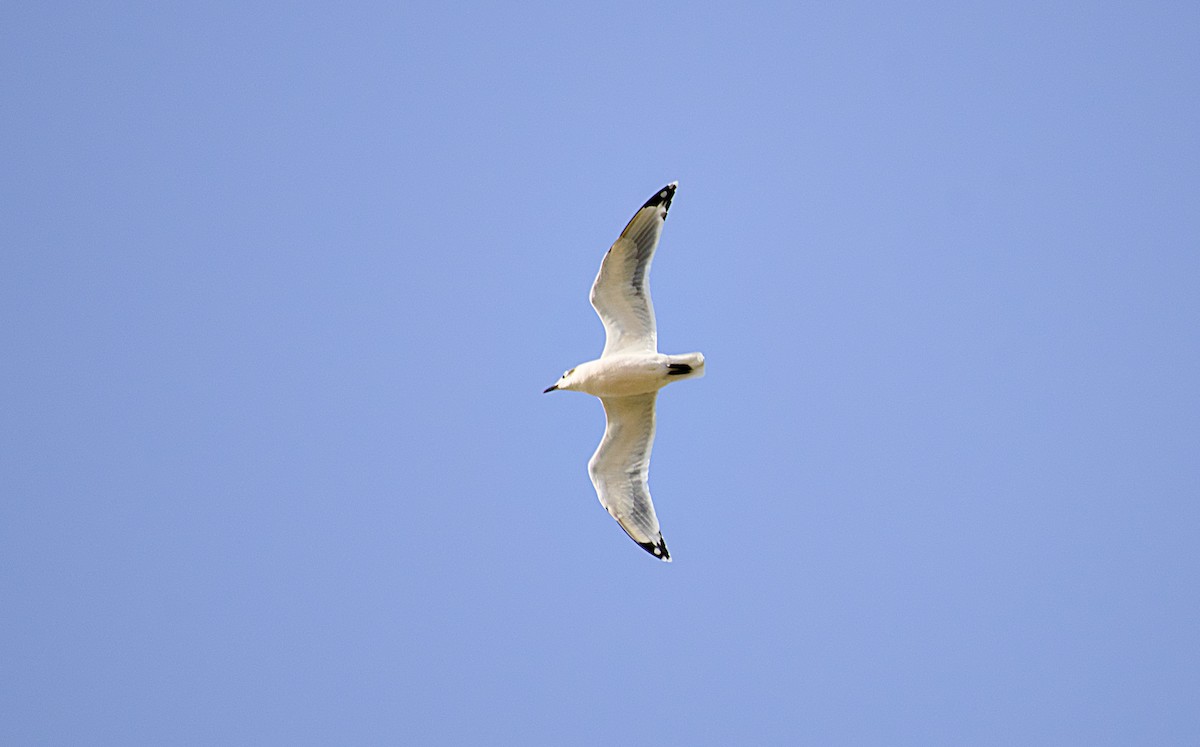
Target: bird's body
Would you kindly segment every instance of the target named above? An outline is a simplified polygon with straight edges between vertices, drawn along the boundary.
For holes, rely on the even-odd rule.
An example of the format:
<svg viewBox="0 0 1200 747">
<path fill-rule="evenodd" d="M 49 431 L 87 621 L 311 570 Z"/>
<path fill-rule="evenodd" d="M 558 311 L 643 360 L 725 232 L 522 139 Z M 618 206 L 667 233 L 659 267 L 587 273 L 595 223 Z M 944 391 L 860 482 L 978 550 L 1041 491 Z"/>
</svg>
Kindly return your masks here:
<svg viewBox="0 0 1200 747">
<path fill-rule="evenodd" d="M 655 402 L 658 390 L 674 381 L 704 376 L 703 354 L 666 355 L 658 353 L 656 325 L 648 284 L 649 270 L 677 184 L 672 182 L 654 195 L 637 212 L 605 256 L 591 292 L 591 300 L 606 329 L 606 345 L 600 358 L 569 369 L 547 392 L 558 390 L 581 391 L 601 398 L 608 419 L 604 438 L 587 466 L 601 503 L 636 543 L 661 560 L 670 561 L 648 489 L 648 471 L 656 424 Z"/>
<path fill-rule="evenodd" d="M 581 364 L 574 369 L 572 390 L 584 392 L 601 398 L 627 396 L 652 393 L 672 382 L 702 375 L 705 357 L 699 353 L 680 355 L 667 355 L 656 353 L 632 353 L 615 355 Z"/>
</svg>

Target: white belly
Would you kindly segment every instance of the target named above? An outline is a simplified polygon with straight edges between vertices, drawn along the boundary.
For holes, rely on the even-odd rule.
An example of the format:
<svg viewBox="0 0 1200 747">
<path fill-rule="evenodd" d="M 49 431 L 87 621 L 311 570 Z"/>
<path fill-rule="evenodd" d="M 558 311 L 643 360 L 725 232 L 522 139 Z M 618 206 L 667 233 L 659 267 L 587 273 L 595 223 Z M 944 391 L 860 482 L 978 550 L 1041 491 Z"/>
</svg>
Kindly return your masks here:
<svg viewBox="0 0 1200 747">
<path fill-rule="evenodd" d="M 673 356 L 654 353 L 612 356 L 588 362 L 578 367 L 582 382 L 581 390 L 590 394 L 601 397 L 627 396 L 654 392 L 677 379 L 703 376 L 703 355 Z M 695 369 L 683 376 L 669 374 L 671 362 L 684 360 Z"/>
</svg>

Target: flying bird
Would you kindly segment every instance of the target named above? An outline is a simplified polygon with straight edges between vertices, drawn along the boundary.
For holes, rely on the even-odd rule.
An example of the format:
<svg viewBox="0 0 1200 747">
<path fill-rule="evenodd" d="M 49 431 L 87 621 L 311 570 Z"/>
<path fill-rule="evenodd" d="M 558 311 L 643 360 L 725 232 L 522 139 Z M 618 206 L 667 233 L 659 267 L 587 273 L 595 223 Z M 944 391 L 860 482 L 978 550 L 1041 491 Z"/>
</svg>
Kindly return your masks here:
<svg viewBox="0 0 1200 747">
<path fill-rule="evenodd" d="M 656 323 L 648 283 L 650 267 L 677 185 L 674 181 L 655 193 L 636 213 L 606 253 L 589 297 L 606 330 L 606 341 L 601 357 L 567 370 L 554 385 L 543 391 L 568 390 L 586 392 L 601 399 L 607 418 L 605 435 L 587 467 L 601 503 L 638 546 L 667 563 L 671 559 L 648 490 L 649 463 L 656 429 L 656 401 L 658 390 L 675 381 L 703 376 L 705 360 L 701 352 L 670 356 L 658 353 Z"/>
</svg>

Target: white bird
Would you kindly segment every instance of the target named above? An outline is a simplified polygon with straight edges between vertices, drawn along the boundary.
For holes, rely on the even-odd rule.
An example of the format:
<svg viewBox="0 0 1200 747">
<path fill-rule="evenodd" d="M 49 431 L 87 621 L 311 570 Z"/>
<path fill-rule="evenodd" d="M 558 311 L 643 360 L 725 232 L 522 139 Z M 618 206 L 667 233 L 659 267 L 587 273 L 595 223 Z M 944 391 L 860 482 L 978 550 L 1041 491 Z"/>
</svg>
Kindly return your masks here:
<svg viewBox="0 0 1200 747">
<path fill-rule="evenodd" d="M 566 371 L 546 392 L 561 390 L 581 391 L 601 398 L 607 417 L 606 433 L 587 467 L 600 501 L 631 538 L 645 550 L 665 562 L 671 561 L 648 490 L 648 469 L 655 432 L 655 404 L 658 390 L 674 381 L 704 376 L 703 354 L 666 355 L 658 353 L 655 316 L 648 285 L 650 267 L 677 184 L 672 181 L 644 203 L 606 253 L 589 297 L 605 328 L 606 342 L 601 357 Z"/>
</svg>

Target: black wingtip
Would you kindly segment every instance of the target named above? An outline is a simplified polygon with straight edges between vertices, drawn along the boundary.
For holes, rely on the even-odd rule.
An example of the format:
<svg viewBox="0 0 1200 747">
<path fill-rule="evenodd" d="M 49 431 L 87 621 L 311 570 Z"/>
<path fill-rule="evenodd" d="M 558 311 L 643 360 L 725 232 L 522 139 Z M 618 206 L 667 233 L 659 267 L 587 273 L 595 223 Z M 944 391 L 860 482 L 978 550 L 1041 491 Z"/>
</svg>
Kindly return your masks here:
<svg viewBox="0 0 1200 747">
<path fill-rule="evenodd" d="M 677 188 L 677 182 L 672 182 L 662 188 L 645 202 L 642 208 L 653 207 L 660 205 L 663 206 L 664 211 L 668 211 Z"/>
<path fill-rule="evenodd" d="M 671 562 L 670 555 L 665 542 L 660 535 L 656 543 L 649 542 L 645 543 L 638 542 L 637 544 L 653 556 L 665 562 Z"/>
</svg>

